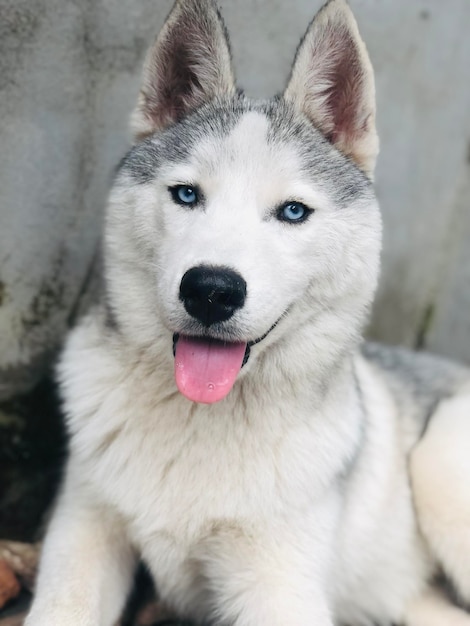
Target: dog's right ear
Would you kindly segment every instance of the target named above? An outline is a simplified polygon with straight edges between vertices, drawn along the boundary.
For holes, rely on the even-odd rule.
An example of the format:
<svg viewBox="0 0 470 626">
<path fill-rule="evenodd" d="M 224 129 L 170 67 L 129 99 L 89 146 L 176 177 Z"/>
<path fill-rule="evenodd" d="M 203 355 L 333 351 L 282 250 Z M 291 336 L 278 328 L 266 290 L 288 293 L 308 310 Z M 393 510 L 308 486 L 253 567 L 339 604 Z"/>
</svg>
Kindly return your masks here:
<svg viewBox="0 0 470 626">
<path fill-rule="evenodd" d="M 164 128 L 180 119 L 201 105 L 219 95 L 230 95 L 236 92 L 228 39 L 222 19 L 213 0 L 177 0 L 155 43 L 148 53 L 144 67 L 143 83 L 136 108 L 131 119 L 131 127 L 136 140 L 142 139 L 156 131 Z"/>
</svg>

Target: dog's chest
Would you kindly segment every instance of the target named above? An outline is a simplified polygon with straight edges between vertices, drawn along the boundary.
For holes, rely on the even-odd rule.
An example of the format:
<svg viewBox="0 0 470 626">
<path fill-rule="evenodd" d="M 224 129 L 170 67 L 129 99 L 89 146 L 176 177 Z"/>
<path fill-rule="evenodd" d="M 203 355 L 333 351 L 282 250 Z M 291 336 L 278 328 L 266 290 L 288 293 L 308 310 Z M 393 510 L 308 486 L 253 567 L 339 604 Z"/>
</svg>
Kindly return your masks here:
<svg viewBox="0 0 470 626">
<path fill-rule="evenodd" d="M 235 397 L 232 403 L 220 403 L 212 411 L 201 405 L 194 405 L 179 396 L 157 404 L 148 401 L 144 394 L 129 401 L 129 394 L 121 394 L 125 401 L 119 406 L 116 392 L 111 414 L 99 412 L 74 435 L 73 444 L 88 451 L 81 459 L 81 472 L 94 487 L 99 496 L 122 514 L 138 544 L 147 544 L 150 538 L 163 535 L 177 537 L 179 543 L 192 543 L 204 536 L 208 528 L 221 523 L 262 525 L 269 520 L 292 515 L 293 510 L 303 508 L 324 485 L 341 462 L 342 451 L 336 450 L 336 458 L 326 449 L 325 440 L 332 441 L 331 434 L 314 426 L 322 423 L 313 416 L 311 420 L 299 419 L 292 425 L 293 400 L 289 401 L 288 407 L 278 400 L 271 405 L 268 401 L 250 410 L 250 403 L 240 401 Z M 325 464 L 325 454 L 331 460 Z"/>
<path fill-rule="evenodd" d="M 77 359 L 71 359 L 66 397 L 71 435 L 71 465 L 84 483 L 93 490 L 96 498 L 118 511 L 127 523 L 131 537 L 142 550 L 163 536 L 188 549 L 207 535 L 211 528 L 223 526 L 254 527 L 265 526 L 280 518 L 289 519 L 308 507 L 342 470 L 357 443 L 357 433 L 352 416 L 334 406 L 317 413 L 311 410 L 311 399 L 287 394 L 280 388 L 279 394 L 261 395 L 250 386 L 237 385 L 226 400 L 209 407 L 188 402 L 178 394 L 167 393 L 170 383 L 141 369 L 123 368 L 107 357 L 99 370 L 78 366 Z"/>
<path fill-rule="evenodd" d="M 288 493 L 287 482 L 292 479 L 283 469 L 288 452 L 284 429 L 272 425 L 269 433 L 263 431 L 260 424 L 251 424 L 244 415 L 232 410 L 230 416 L 223 413 L 211 415 L 182 401 L 164 404 L 151 410 L 136 398 L 132 406 L 132 413 L 124 417 L 125 406 L 120 420 L 114 424 L 99 414 L 94 420 L 107 426 L 101 432 L 90 423 L 87 428 L 93 450 L 89 455 L 84 468 L 99 495 L 120 511 L 137 534 L 149 535 L 162 532 L 176 534 L 180 537 L 196 535 L 210 523 L 222 520 L 253 519 L 271 516 L 284 506 L 282 493 Z M 80 432 L 82 440 L 86 433 Z"/>
</svg>

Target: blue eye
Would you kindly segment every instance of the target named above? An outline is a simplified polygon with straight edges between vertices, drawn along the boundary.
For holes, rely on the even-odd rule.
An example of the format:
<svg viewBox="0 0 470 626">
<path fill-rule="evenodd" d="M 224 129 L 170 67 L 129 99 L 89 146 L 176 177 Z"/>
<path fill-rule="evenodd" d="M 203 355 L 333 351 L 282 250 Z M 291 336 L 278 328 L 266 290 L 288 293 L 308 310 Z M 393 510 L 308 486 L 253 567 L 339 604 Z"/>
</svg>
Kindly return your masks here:
<svg viewBox="0 0 470 626">
<path fill-rule="evenodd" d="M 177 186 L 170 187 L 169 190 L 171 194 L 174 201 L 178 204 L 185 206 L 194 206 L 198 203 L 200 198 L 200 194 L 198 188 L 194 186 L 188 185 L 175 185 Z"/>
<path fill-rule="evenodd" d="M 285 204 L 280 207 L 277 213 L 277 217 L 280 221 L 284 221 L 293 223 L 297 223 L 305 221 L 313 210 L 307 208 L 306 206 L 299 202 L 292 201 Z"/>
</svg>

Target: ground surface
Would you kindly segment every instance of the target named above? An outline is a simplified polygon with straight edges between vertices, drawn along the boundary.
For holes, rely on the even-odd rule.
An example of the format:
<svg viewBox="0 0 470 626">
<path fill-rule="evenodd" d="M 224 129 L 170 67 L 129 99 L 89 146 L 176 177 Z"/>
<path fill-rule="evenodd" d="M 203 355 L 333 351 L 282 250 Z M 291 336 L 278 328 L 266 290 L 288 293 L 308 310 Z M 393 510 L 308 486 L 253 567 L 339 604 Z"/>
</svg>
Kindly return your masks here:
<svg viewBox="0 0 470 626">
<path fill-rule="evenodd" d="M 66 448 L 62 421 L 56 391 L 49 378 L 37 386 L 31 393 L 0 404 L 0 540 L 34 541 L 40 536 L 45 514 L 53 499 L 57 488 Z"/>
</svg>

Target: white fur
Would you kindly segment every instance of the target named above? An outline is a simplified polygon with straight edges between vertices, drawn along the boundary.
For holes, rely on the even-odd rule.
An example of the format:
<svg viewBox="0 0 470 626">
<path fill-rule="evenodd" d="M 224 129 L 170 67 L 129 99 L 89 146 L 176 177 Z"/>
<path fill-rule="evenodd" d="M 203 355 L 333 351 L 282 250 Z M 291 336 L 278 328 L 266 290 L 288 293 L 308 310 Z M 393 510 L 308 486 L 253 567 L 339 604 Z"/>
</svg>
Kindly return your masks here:
<svg viewBox="0 0 470 626">
<path fill-rule="evenodd" d="M 413 452 L 411 462 L 412 473 L 416 504 L 423 533 L 432 544 L 436 554 L 444 565 L 458 592 L 466 604 L 470 603 L 470 569 L 469 565 L 470 541 L 470 500 L 468 496 L 468 479 L 470 475 L 470 390 L 467 386 L 461 393 L 442 402 L 435 415 L 424 437 Z"/>
<path fill-rule="evenodd" d="M 406 610 L 406 623 L 410 626 L 470 626 L 470 616 L 457 607 L 450 604 L 448 599 L 442 591 L 442 590 L 431 588 L 412 600 Z"/>
<path fill-rule="evenodd" d="M 161 597 L 181 614 L 230 626 L 329 626 L 346 622 L 358 626 L 395 622 L 413 626 L 466 626 L 470 619 L 429 588 L 440 558 L 465 599 L 470 597 L 468 570 L 470 508 L 467 493 L 470 398 L 463 394 L 444 404 L 411 457 L 417 516 L 409 479 L 408 457 L 419 438 L 419 428 L 409 415 L 402 415 L 381 371 L 358 354 L 360 334 L 378 280 L 381 225 L 377 202 L 367 192 L 338 207 L 329 187 L 304 171 L 302 154 L 288 141 L 268 141 L 269 120 L 260 108 L 242 114 L 236 125 L 221 138 L 208 137 L 194 146 L 187 160 L 161 165 L 154 180 L 136 183 L 131 174 L 121 173 L 110 197 L 105 234 L 107 295 L 117 327 L 107 327 L 105 306 L 92 311 L 71 334 L 58 368 L 71 443 L 65 480 L 45 542 L 36 595 L 26 626 L 112 626 L 125 602 L 137 556 L 142 557 L 154 575 Z M 190 268 L 201 264 L 228 265 L 243 276 L 248 286 L 246 303 L 229 322 L 239 338 L 249 342 L 260 337 L 279 319 L 277 326 L 256 346 L 227 398 L 213 405 L 194 404 L 178 393 L 173 376 L 172 335 L 191 321 L 178 296 L 181 277 Z M 205 207 L 189 210 L 172 202 L 168 187 L 180 183 L 199 184 L 206 197 Z M 275 207 L 294 198 L 316 210 L 302 226 L 283 223 L 276 218 Z M 351 166 L 352 183 L 363 184 L 364 176 Z M 335 0 L 326 8 L 337 15 L 345 3 Z"/>
</svg>

